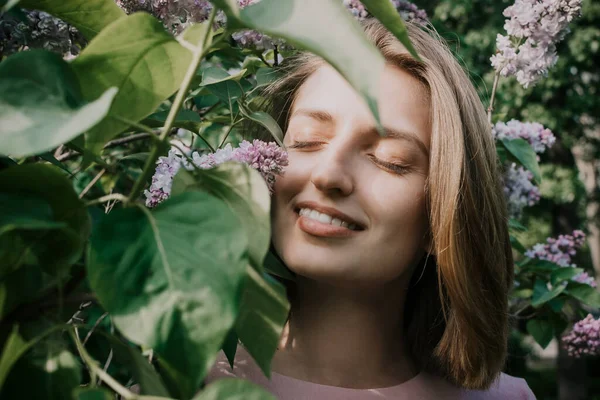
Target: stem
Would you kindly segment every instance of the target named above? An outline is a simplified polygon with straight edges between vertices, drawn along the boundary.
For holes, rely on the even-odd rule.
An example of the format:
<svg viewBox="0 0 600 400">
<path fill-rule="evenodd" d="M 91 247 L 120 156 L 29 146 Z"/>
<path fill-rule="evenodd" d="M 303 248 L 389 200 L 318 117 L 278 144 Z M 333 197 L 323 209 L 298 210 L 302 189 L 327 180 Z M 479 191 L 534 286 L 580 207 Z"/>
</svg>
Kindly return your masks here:
<svg viewBox="0 0 600 400">
<path fill-rule="evenodd" d="M 71 330 L 71 335 L 76 345 L 79 354 L 83 361 L 89 368 L 92 374 L 96 375 L 118 394 L 125 400 L 133 400 L 139 397 L 130 391 L 119 383 L 101 368 L 97 365 L 96 361 L 92 359 L 83 346 L 78 336 Z"/>
<path fill-rule="evenodd" d="M 278 48 L 276 44 L 274 47 L 274 61 L 273 66 L 275 67 L 279 65 L 278 62 Z"/>
<path fill-rule="evenodd" d="M 125 196 L 119 193 L 115 193 L 113 194 L 106 195 L 94 200 L 90 201 L 86 203 L 85 204 L 86 208 L 88 206 L 104 203 L 112 200 L 116 200 L 120 201 L 124 203 L 126 203 L 130 200 Z"/>
<path fill-rule="evenodd" d="M 106 169 L 102 169 L 82 191 L 79 196 L 79 199 L 82 199 L 88 192 L 96 183 L 103 175 L 106 171 Z"/>
<path fill-rule="evenodd" d="M 241 121 L 237 121 L 231 125 L 230 126 L 226 134 L 218 148 L 222 148 L 222 147 L 225 143 L 225 142 L 233 128 Z"/>
<path fill-rule="evenodd" d="M 488 121 L 491 126 L 492 122 L 492 114 L 494 101 L 499 80 L 500 74 L 499 72 L 496 72 L 494 78 L 494 79 L 491 96 L 489 106 L 487 110 L 488 116 Z"/>
<path fill-rule="evenodd" d="M 181 84 L 167 118 L 159 139 L 165 146 L 155 144 L 138 179 L 135 183 L 128 197 L 128 202 L 131 202 L 137 198 L 141 192 L 144 186 L 152 174 L 156 161 L 167 145 L 167 136 L 172 127 L 182 105 L 186 94 L 193 79 L 204 54 L 204 50 L 212 37 L 212 25 L 216 12 L 216 7 L 213 7 L 208 21 L 208 25 L 205 36 L 201 38 L 200 43 L 196 46 L 192 52 L 192 59 L 185 76 Z"/>
<path fill-rule="evenodd" d="M 104 319 L 108 316 L 108 312 L 106 312 L 100 316 L 97 320 L 94 325 L 88 333 L 83 341 L 82 346 L 85 346 L 87 342 L 95 330 Z"/>
<path fill-rule="evenodd" d="M 206 144 L 213 153 L 215 152 L 215 150 L 209 142 L 200 134 L 194 134 L 197 136 Z"/>
</svg>

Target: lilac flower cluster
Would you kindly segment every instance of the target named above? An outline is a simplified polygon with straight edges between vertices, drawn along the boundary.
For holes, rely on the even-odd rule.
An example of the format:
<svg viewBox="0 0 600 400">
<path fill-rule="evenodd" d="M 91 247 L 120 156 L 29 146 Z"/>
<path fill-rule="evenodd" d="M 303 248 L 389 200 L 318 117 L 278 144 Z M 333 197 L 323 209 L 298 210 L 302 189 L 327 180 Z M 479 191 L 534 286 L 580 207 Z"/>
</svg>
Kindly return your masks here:
<svg viewBox="0 0 600 400">
<path fill-rule="evenodd" d="M 234 148 L 229 144 L 213 153 L 201 155 L 197 152 L 191 154 L 191 163 L 176 147 L 170 150 L 167 157 L 160 157 L 157 163 L 156 171 L 152 178 L 152 183 L 149 190 L 144 191 L 147 207 L 155 207 L 170 196 L 173 179 L 181 166 L 188 170 L 193 170 L 194 168 L 209 169 L 229 161 L 244 163 L 257 170 L 262 175 L 272 192 L 276 177 L 283 174 L 284 167 L 288 165 L 287 153 L 274 142 L 267 143 L 259 140 L 251 142 L 243 140 L 239 147 Z"/>
<path fill-rule="evenodd" d="M 521 138 L 527 140 L 537 154 L 543 153 L 546 149 L 551 147 L 555 143 L 556 139 L 553 133 L 542 125 L 536 122 L 522 122 L 513 119 L 508 122 L 509 123 L 497 122 L 492 129 L 495 140 L 506 139 L 504 138 L 513 139 Z"/>
<path fill-rule="evenodd" d="M 517 166 L 517 163 L 512 163 L 507 169 L 504 175 L 504 192 L 507 200 L 509 213 L 510 217 L 516 219 L 520 219 L 524 207 L 535 205 L 540 199 L 541 194 L 538 187 L 532 183 L 533 178 L 533 174 L 529 171 L 521 166 Z"/>
<path fill-rule="evenodd" d="M 584 245 L 586 236 L 584 232 L 580 230 L 576 230 L 570 235 L 561 235 L 556 239 L 552 238 L 548 238 L 546 244 L 540 243 L 536 244 L 532 248 L 525 252 L 525 256 L 532 258 L 536 258 L 549 261 L 564 267 L 576 267 L 576 264 L 572 263 L 572 258 L 576 253 L 576 249 L 580 248 Z M 596 288 L 596 283 L 593 277 L 589 276 L 587 272 L 582 272 L 573 277 L 571 280 L 589 285 Z"/>
<path fill-rule="evenodd" d="M 61 20 L 41 11 L 31 11 L 23 10 L 26 17 L 25 19 L 20 19 L 13 14 L 7 13 L 0 15 L 0 60 L 2 56 L 8 56 L 18 51 L 36 48 L 48 50 L 59 54 L 68 59 L 72 58 L 77 55 L 87 42 L 77 29 Z"/>
<path fill-rule="evenodd" d="M 584 319 L 575 323 L 571 332 L 563 337 L 563 344 L 569 356 L 579 358 L 583 356 L 600 356 L 600 319 L 594 319 L 593 314 L 588 314 Z"/>
<path fill-rule="evenodd" d="M 491 58 L 491 62 L 496 71 L 503 76 L 510 76 L 515 75 L 519 83 L 526 88 L 536 83 L 541 77 L 547 75 L 548 69 L 557 63 L 556 43 L 560 42 L 569 30 L 568 25 L 571 21 L 581 15 L 581 0 L 516 0 L 514 4 L 505 9 L 503 14 L 507 19 L 504 26 L 508 36 L 498 34 L 496 44 L 498 52 Z"/>
<path fill-rule="evenodd" d="M 408 1 L 402 0 L 390 0 L 403 19 L 421 25 L 426 25 L 428 22 L 428 17 L 425 11 L 420 9 L 414 4 Z M 368 18 L 370 14 L 364 6 L 359 0 L 343 0 L 344 5 L 353 15 L 356 19 L 361 20 Z"/>
<path fill-rule="evenodd" d="M 584 245 L 586 236 L 584 232 L 580 230 L 574 230 L 572 235 L 561 235 L 557 238 L 548 238 L 546 244 L 540 243 L 536 244 L 529 250 L 524 255 L 530 258 L 536 258 L 549 261 L 557 264 L 563 267 L 575 267 L 576 265 L 571 263 L 572 259 L 571 257 L 576 254 L 577 249 Z"/>
</svg>

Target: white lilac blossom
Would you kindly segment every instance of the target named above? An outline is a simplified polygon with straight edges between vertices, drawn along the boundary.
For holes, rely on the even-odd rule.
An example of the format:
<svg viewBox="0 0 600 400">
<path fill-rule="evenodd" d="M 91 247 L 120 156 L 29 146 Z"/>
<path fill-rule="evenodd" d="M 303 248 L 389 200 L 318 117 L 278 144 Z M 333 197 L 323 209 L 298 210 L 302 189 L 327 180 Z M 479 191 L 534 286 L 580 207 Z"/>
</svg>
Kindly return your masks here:
<svg viewBox="0 0 600 400">
<path fill-rule="evenodd" d="M 18 51 L 37 48 L 51 51 L 60 54 L 66 59 L 70 59 L 79 54 L 81 48 L 85 46 L 87 42 L 77 29 L 61 20 L 41 11 L 31 11 L 23 10 L 26 19 L 21 19 L 10 13 L 0 14 L 0 55 L 8 56 Z"/>
<path fill-rule="evenodd" d="M 588 314 L 584 319 L 575 323 L 570 333 L 564 335 L 562 339 L 564 348 L 565 348 L 569 356 L 577 358 L 584 356 L 600 356 L 600 319 L 595 319 L 592 314 Z"/>
<path fill-rule="evenodd" d="M 233 148 L 230 143 L 215 152 L 201 155 L 197 152 L 184 155 L 176 148 L 172 148 L 166 157 L 160 157 L 157 162 L 156 171 L 152 178 L 152 183 L 149 190 L 144 191 L 147 207 L 155 207 L 170 196 L 173 179 L 178 171 L 182 167 L 188 170 L 193 170 L 194 168 L 209 169 L 229 161 L 244 163 L 258 171 L 266 181 L 270 191 L 272 192 L 276 177 L 283 174 L 284 167 L 288 165 L 287 153 L 274 142 L 267 143 L 259 140 L 250 142 L 243 140 L 238 148 Z M 187 160 L 191 158 L 191 163 Z"/>
<path fill-rule="evenodd" d="M 521 217 L 523 208 L 527 206 L 534 206 L 540 199 L 540 193 L 539 188 L 532 183 L 533 178 L 533 174 L 521 166 L 512 163 L 507 169 L 504 175 L 504 191 L 507 201 L 509 214 L 511 218 L 519 219 Z"/>
<path fill-rule="evenodd" d="M 543 153 L 546 149 L 551 147 L 555 143 L 556 139 L 553 133 L 542 125 L 536 122 L 522 122 L 513 119 L 506 123 L 502 122 L 497 122 L 492 129 L 492 132 L 496 140 L 507 139 L 515 139 L 520 138 L 526 140 L 532 146 L 534 151 L 539 154 Z"/>
<path fill-rule="evenodd" d="M 576 253 L 578 248 L 580 248 L 584 245 L 586 236 L 584 232 L 580 230 L 574 230 L 572 235 L 561 235 L 557 238 L 548 238 L 546 243 L 539 243 L 535 245 L 530 249 L 525 252 L 525 256 L 531 258 L 535 258 L 552 262 L 562 267 L 570 267 L 575 268 L 576 264 L 572 263 L 572 258 Z M 572 278 L 573 281 L 586 284 L 596 288 L 596 283 L 593 277 L 589 276 L 588 272 L 581 272 Z"/>
<path fill-rule="evenodd" d="M 569 31 L 568 24 L 581 15 L 581 0 L 516 0 L 514 4 L 506 8 L 502 14 L 507 18 L 504 25 L 507 35 L 498 34 L 496 39 L 497 53 L 491 57 L 491 62 L 496 71 L 503 76 L 516 76 L 518 82 L 526 88 L 533 85 L 542 77 L 546 75 L 549 69 L 556 64 L 558 57 L 556 53 L 556 44 L 562 40 Z"/>
</svg>

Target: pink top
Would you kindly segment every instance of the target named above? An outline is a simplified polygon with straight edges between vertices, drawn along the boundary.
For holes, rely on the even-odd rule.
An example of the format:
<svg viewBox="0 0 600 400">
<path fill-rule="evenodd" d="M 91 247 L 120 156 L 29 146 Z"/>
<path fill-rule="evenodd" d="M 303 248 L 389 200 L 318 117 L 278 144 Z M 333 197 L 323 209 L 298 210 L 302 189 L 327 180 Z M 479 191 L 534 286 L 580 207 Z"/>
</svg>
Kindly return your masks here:
<svg viewBox="0 0 600 400">
<path fill-rule="evenodd" d="M 399 385 L 389 387 L 373 389 L 352 389 L 318 384 L 293 378 L 273 372 L 271 380 L 266 377 L 250 355 L 242 346 L 238 346 L 234 364 L 233 372 L 223 352 L 220 352 L 216 362 L 206 378 L 207 384 L 217 379 L 230 377 L 234 377 L 246 379 L 264 388 L 273 394 L 277 399 L 284 400 L 360 400 L 405 399 L 418 400 L 441 399 L 476 400 L 535 400 L 535 396 L 528 386 L 524 379 L 502 374 L 494 385 L 486 391 L 468 390 L 456 388 L 442 379 L 426 373 L 422 372 L 413 378 Z"/>
</svg>

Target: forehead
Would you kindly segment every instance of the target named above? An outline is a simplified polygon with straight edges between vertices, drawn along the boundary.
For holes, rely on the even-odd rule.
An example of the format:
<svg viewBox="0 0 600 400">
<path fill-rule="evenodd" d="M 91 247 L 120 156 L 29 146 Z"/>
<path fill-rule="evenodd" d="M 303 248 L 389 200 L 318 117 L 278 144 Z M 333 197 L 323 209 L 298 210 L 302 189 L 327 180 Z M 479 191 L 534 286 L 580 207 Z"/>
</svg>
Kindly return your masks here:
<svg viewBox="0 0 600 400">
<path fill-rule="evenodd" d="M 290 123 L 300 123 L 341 124 L 346 123 L 361 129 L 368 130 L 375 126 L 375 121 L 367 105 L 362 98 L 342 76 L 329 65 L 324 65 L 311 74 L 299 89 L 290 109 Z M 428 150 L 430 146 L 430 102 L 428 92 L 420 81 L 407 72 L 388 63 L 381 78 L 378 99 L 378 104 L 381 121 L 384 126 L 393 130 L 408 132 L 413 132 L 425 145 Z M 332 122 L 322 118 L 311 117 L 310 113 L 302 112 L 306 109 L 316 111 L 325 111 L 333 117 Z"/>
</svg>

